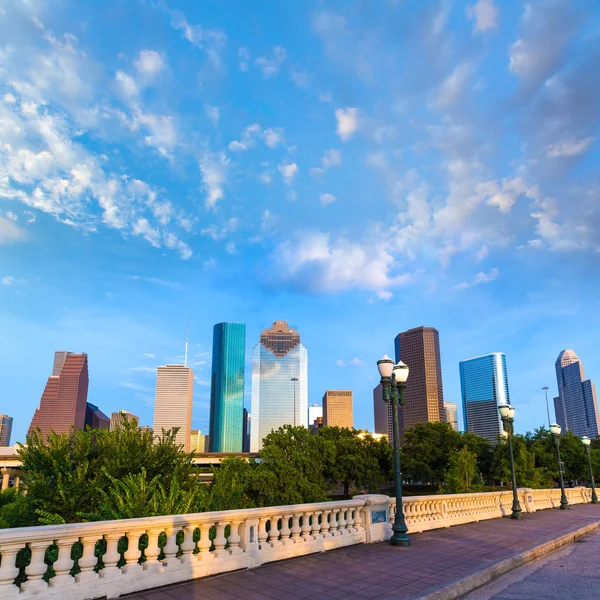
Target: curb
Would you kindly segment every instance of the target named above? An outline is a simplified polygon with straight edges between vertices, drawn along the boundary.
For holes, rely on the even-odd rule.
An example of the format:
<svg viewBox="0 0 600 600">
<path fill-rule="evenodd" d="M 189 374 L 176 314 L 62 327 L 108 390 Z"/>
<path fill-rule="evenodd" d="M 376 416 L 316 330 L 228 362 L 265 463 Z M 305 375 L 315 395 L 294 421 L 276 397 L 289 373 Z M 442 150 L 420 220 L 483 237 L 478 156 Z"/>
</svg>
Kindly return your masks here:
<svg viewBox="0 0 600 600">
<path fill-rule="evenodd" d="M 414 600 L 453 600 L 458 599 L 484 585 L 517 568 L 566 545 L 570 544 L 599 527 L 600 522 L 594 522 L 546 543 L 540 545 L 471 575 L 424 595 L 417 596 Z"/>
</svg>

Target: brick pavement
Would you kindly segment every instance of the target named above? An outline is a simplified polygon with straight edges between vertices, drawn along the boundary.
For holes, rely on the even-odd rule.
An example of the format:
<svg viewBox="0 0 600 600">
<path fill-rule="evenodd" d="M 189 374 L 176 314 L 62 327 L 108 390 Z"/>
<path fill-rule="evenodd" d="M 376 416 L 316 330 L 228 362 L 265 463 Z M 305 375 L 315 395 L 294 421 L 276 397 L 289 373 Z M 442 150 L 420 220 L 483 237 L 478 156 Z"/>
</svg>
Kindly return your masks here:
<svg viewBox="0 0 600 600">
<path fill-rule="evenodd" d="M 233 572 L 127 596 L 127 600 L 291 600 L 302 599 L 327 600 L 341 598 L 345 600 L 363 600 L 367 599 L 392 600 L 415 598 L 438 589 L 537 546 L 600 520 L 600 505 L 574 505 L 569 511 L 550 509 L 527 515 L 520 522 L 502 518 L 416 534 L 411 537 L 411 548 L 397 548 L 385 543 L 356 545 L 320 554 L 290 559 L 249 570 Z"/>
</svg>

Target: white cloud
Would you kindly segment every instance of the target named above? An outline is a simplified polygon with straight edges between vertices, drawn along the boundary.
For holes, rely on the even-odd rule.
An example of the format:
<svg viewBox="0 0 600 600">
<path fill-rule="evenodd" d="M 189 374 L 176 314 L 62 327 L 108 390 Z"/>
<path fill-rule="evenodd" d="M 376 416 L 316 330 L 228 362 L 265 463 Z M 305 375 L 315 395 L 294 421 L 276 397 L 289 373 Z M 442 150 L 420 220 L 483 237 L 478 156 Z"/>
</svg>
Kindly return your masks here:
<svg viewBox="0 0 600 600">
<path fill-rule="evenodd" d="M 165 68 L 165 61 L 163 56 L 157 52 L 152 50 L 141 50 L 138 59 L 134 61 L 134 65 L 141 74 L 151 77 L 153 77 Z"/>
<path fill-rule="evenodd" d="M 293 69 L 290 75 L 290 79 L 297 87 L 302 88 L 307 88 L 309 84 L 309 76 L 307 72 L 298 70 L 297 69 Z"/>
<path fill-rule="evenodd" d="M 586 153 L 596 139 L 595 137 L 589 137 L 578 140 L 574 139 L 564 141 L 546 146 L 546 154 L 549 158 L 566 157 L 579 155 Z"/>
<path fill-rule="evenodd" d="M 354 366 L 364 366 L 365 363 L 357 357 L 355 357 L 351 359 L 348 364 Z"/>
<path fill-rule="evenodd" d="M 484 260 L 488 256 L 489 252 L 487 246 L 483 245 L 477 253 L 476 256 L 476 262 L 478 263 Z"/>
<path fill-rule="evenodd" d="M 26 231 L 18 226 L 10 220 L 0 217 L 0 244 L 8 244 L 24 240 L 26 236 Z M 0 181 L 0 196 L 2 191 Z"/>
<path fill-rule="evenodd" d="M 326 206 L 336 201 L 336 197 L 331 194 L 327 193 L 325 193 L 320 195 L 320 201 L 322 206 Z"/>
<path fill-rule="evenodd" d="M 479 0 L 476 4 L 468 6 L 466 9 L 468 17 L 474 21 L 474 32 L 482 33 L 490 29 L 497 29 L 498 9 L 495 5 L 492 0 Z"/>
<path fill-rule="evenodd" d="M 217 241 L 226 238 L 228 235 L 236 230 L 239 224 L 238 218 L 230 218 L 225 224 L 224 226 L 220 227 L 214 224 L 200 230 L 201 236 L 210 237 L 213 241 Z"/>
<path fill-rule="evenodd" d="M 270 148 L 274 148 L 283 143 L 284 140 L 283 135 L 283 128 L 269 128 L 263 131 L 263 135 L 265 142 Z"/>
<path fill-rule="evenodd" d="M 9 219 L 13 221 L 17 221 L 18 219 L 17 215 L 11 211 L 7 211 L 5 214 L 5 216 Z"/>
<path fill-rule="evenodd" d="M 317 167 L 309 169 L 310 175 L 316 179 L 320 179 L 324 176 L 325 170 L 321 168 Z"/>
<path fill-rule="evenodd" d="M 299 169 L 296 163 L 289 163 L 283 164 L 278 165 L 278 169 L 281 174 L 284 181 L 288 186 L 291 185 Z"/>
<path fill-rule="evenodd" d="M 348 141 L 354 134 L 357 130 L 359 125 L 358 116 L 358 108 L 347 108 L 345 109 L 336 109 L 335 114 L 337 121 L 337 128 L 336 132 L 340 137 L 340 139 L 344 142 Z"/>
<path fill-rule="evenodd" d="M 341 151 L 337 150 L 329 149 L 325 151 L 325 152 L 321 162 L 324 169 L 342 165 L 341 164 Z"/>
<path fill-rule="evenodd" d="M 284 131 L 281 127 L 273 128 L 268 128 L 264 130 L 256 123 L 246 127 L 241 133 L 240 140 L 234 140 L 229 145 L 229 149 L 233 151 L 244 151 L 254 146 L 257 140 L 261 139 L 272 149 L 283 143 L 284 139 L 283 135 Z"/>
<path fill-rule="evenodd" d="M 206 155 L 199 161 L 199 165 L 206 194 L 205 206 L 209 209 L 214 209 L 219 201 L 223 200 L 224 194 L 224 186 L 226 182 L 227 174 L 227 170 L 229 166 L 229 159 L 222 153 L 215 155 Z"/>
<path fill-rule="evenodd" d="M 466 62 L 456 66 L 453 71 L 444 81 L 438 90 L 435 101 L 435 105 L 441 108 L 446 107 L 452 104 L 461 97 L 466 87 L 472 72 L 472 65 Z"/>
<path fill-rule="evenodd" d="M 3 101 L 9 104 L 15 104 L 17 100 L 15 96 L 11 93 L 5 93 L 3 97 Z"/>
<path fill-rule="evenodd" d="M 160 278 L 140 276 L 138 275 L 130 275 L 126 278 L 130 280 L 140 281 L 174 289 L 179 289 L 182 287 L 179 283 L 168 280 L 165 280 Z M 145 357 L 153 357 L 153 355 L 146 354 Z"/>
<path fill-rule="evenodd" d="M 0 279 L 0 283 L 5 286 L 12 286 L 17 284 L 17 280 L 14 277 L 10 276 L 5 276 Z"/>
<path fill-rule="evenodd" d="M 213 125 L 217 125 L 219 121 L 220 115 L 220 111 L 219 107 L 213 106 L 205 105 L 204 109 L 206 114 L 213 124 Z"/>
<path fill-rule="evenodd" d="M 238 49 L 238 55 L 240 59 L 239 67 L 241 71 L 246 72 L 248 71 L 249 67 L 248 63 L 250 59 L 250 55 L 246 47 L 242 47 Z"/>
<path fill-rule="evenodd" d="M 115 79 L 126 96 L 130 97 L 134 97 L 138 95 L 139 89 L 137 84 L 134 78 L 120 70 L 115 74 Z"/>
<path fill-rule="evenodd" d="M 484 196 L 488 205 L 497 207 L 500 212 L 505 213 L 509 213 L 520 195 L 529 195 L 530 198 L 535 192 L 534 188 L 529 187 L 522 178 L 518 177 L 511 179 L 502 179 L 500 183 L 494 181 L 490 181 L 479 184 L 475 190 Z"/>
<path fill-rule="evenodd" d="M 225 248 L 225 252 L 230 255 L 233 255 L 237 253 L 237 250 L 235 242 L 231 241 L 226 244 Z"/>
<path fill-rule="evenodd" d="M 144 353 L 140 355 L 142 358 L 155 359 L 156 357 L 154 354 L 150 353 Z"/>
<path fill-rule="evenodd" d="M 265 79 L 267 79 L 278 75 L 282 65 L 286 58 L 287 52 L 285 48 L 276 45 L 273 49 L 272 55 L 268 57 L 264 56 L 258 57 L 254 60 L 254 64 L 260 69 Z"/>
<path fill-rule="evenodd" d="M 336 364 L 337 366 L 342 368 L 346 366 L 344 361 L 342 359 L 338 359 L 336 362 Z"/>
<path fill-rule="evenodd" d="M 147 240 L 152 246 L 156 247 L 160 247 L 160 234 L 157 229 L 152 227 L 149 222 L 146 218 L 138 218 L 134 224 L 132 230 L 133 234 L 140 236 Z"/>
<path fill-rule="evenodd" d="M 172 11 L 172 19 L 171 23 L 174 28 L 182 31 L 182 36 L 199 49 L 204 51 L 210 63 L 217 69 L 221 69 L 220 53 L 226 44 L 227 37 L 223 31 L 205 28 L 200 25 L 193 25 L 189 23 L 181 11 Z"/>
<path fill-rule="evenodd" d="M 497 268 L 493 268 L 487 273 L 481 272 L 477 273 L 473 279 L 469 282 L 465 281 L 454 286 L 454 289 L 460 290 L 487 283 L 489 283 L 497 279 L 499 272 Z"/>
</svg>

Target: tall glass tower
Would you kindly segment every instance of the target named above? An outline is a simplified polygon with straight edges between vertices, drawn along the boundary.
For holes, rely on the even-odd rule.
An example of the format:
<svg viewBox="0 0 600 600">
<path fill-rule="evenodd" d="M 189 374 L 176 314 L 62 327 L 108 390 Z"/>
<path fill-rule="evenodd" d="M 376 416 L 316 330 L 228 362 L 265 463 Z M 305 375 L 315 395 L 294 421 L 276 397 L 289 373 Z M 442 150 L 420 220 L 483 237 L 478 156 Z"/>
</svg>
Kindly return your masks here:
<svg viewBox="0 0 600 600">
<path fill-rule="evenodd" d="M 272 431 L 286 424 L 308 427 L 308 351 L 300 341 L 300 335 L 284 321 L 275 321 L 272 327 L 262 331 L 259 343 L 254 346 L 252 357 L 252 403 L 251 452 L 258 452 L 262 447 L 262 440 Z"/>
<path fill-rule="evenodd" d="M 497 442 L 498 437 L 502 430 L 501 420 L 498 409 L 499 404 L 510 404 L 505 355 L 501 353 L 492 353 L 482 356 L 464 360 L 459 363 L 465 429 L 484 438 L 493 443 Z"/>
<path fill-rule="evenodd" d="M 211 387 L 209 452 L 242 452 L 244 433 L 244 387 L 246 328 L 244 324 L 238 323 L 217 323 L 213 329 L 213 345 Z"/>
<path fill-rule="evenodd" d="M 573 350 L 567 349 L 560 353 L 555 364 L 559 396 L 554 398 L 555 412 L 557 421 L 565 431 L 570 431 L 575 435 L 581 437 L 585 435 L 593 439 L 599 435 L 600 421 L 595 385 L 591 380 L 585 378 L 585 373 L 580 359 Z"/>
</svg>

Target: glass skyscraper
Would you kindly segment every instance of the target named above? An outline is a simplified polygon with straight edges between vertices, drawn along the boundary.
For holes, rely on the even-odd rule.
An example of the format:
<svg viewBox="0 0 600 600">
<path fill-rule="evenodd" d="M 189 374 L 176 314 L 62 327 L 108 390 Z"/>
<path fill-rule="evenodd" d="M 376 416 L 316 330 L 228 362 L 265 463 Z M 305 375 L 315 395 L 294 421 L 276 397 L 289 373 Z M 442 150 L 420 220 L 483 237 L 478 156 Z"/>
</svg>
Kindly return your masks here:
<svg viewBox="0 0 600 600">
<path fill-rule="evenodd" d="M 486 355 L 464 360 L 459 363 L 465 431 L 469 431 L 482 437 L 493 443 L 497 442 L 498 437 L 503 429 L 498 409 L 499 404 L 510 404 L 505 355 L 501 353 L 492 353 Z"/>
<path fill-rule="evenodd" d="M 555 364 L 559 396 L 554 399 L 556 419 L 564 431 L 569 431 L 580 437 L 585 435 L 593 439 L 597 437 L 599 433 L 600 420 L 595 386 L 593 382 L 585 379 L 585 373 L 581 361 L 573 350 L 567 349 L 560 353 Z"/>
<path fill-rule="evenodd" d="M 213 344 L 211 386 L 209 452 L 242 452 L 244 435 L 244 387 L 246 328 L 244 324 L 238 323 L 217 323 L 213 329 Z"/>
<path fill-rule="evenodd" d="M 289 327 L 286 321 L 275 321 L 272 327 L 262 331 L 259 343 L 254 346 L 252 357 L 252 403 L 251 452 L 258 452 L 262 447 L 262 440 L 272 431 L 286 424 L 308 427 L 308 351 L 301 342 L 299 333 Z"/>
</svg>

